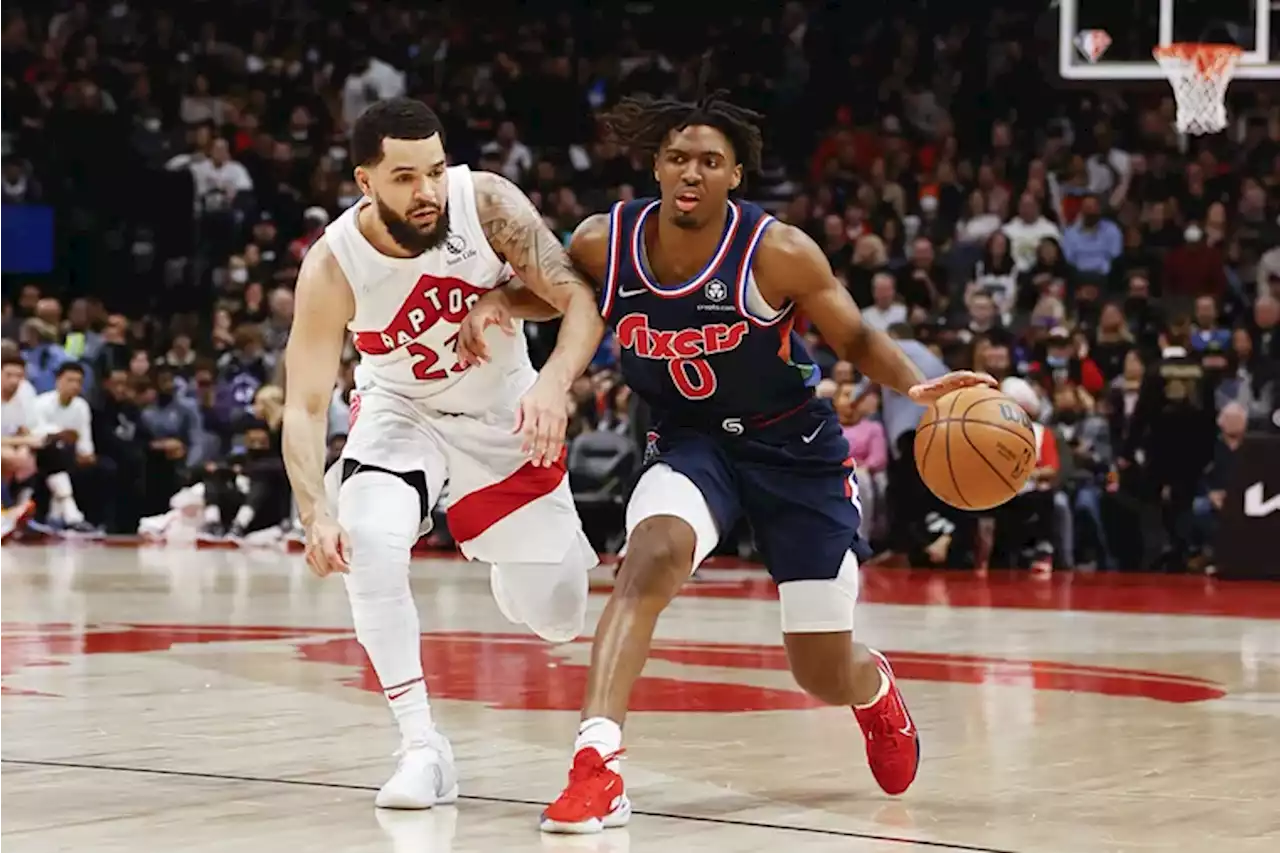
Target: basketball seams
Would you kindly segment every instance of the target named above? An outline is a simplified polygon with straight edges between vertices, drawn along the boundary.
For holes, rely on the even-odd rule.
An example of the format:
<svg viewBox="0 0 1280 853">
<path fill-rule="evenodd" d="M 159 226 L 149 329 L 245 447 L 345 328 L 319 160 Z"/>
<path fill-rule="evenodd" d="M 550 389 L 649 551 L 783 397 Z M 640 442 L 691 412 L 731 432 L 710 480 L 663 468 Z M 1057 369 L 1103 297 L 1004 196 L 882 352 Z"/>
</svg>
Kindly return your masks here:
<svg viewBox="0 0 1280 853">
<path fill-rule="evenodd" d="M 989 421 L 963 417 L 957 418 L 950 417 L 933 422 L 937 424 L 950 423 L 959 423 L 962 427 L 967 424 L 978 424 L 1010 434 L 1017 438 L 1031 448 L 1032 452 L 1035 452 L 1035 446 L 1033 440 L 1028 440 L 1026 436 L 1016 429 Z"/>
<path fill-rule="evenodd" d="M 952 482 L 956 497 L 967 507 L 971 506 L 970 502 L 966 499 L 959 485 L 958 478 L 955 472 L 951 456 L 951 430 L 947 429 L 944 442 L 946 463 Z M 959 397 L 958 395 L 952 399 L 950 408 L 947 414 L 946 421 L 952 420 Z M 935 424 L 941 423 L 943 419 L 935 420 Z"/>
<path fill-rule="evenodd" d="M 973 440 L 969 437 L 965 428 L 967 422 L 961 419 L 959 431 L 970 446 L 974 451 L 975 455 L 982 460 L 991 471 L 1016 495 L 1019 491 L 987 458 L 986 456 Z M 973 423 L 986 423 L 984 422 L 974 421 Z"/>
<path fill-rule="evenodd" d="M 936 437 L 937 433 L 936 428 L 933 433 L 928 438 L 928 440 L 922 453 L 919 457 L 917 463 L 918 470 L 923 470 L 926 465 L 926 461 L 930 450 Z M 938 420 L 935 415 L 935 420 L 925 426 L 932 426 L 937 424 Z M 936 405 L 933 409 L 936 415 Z"/>
</svg>

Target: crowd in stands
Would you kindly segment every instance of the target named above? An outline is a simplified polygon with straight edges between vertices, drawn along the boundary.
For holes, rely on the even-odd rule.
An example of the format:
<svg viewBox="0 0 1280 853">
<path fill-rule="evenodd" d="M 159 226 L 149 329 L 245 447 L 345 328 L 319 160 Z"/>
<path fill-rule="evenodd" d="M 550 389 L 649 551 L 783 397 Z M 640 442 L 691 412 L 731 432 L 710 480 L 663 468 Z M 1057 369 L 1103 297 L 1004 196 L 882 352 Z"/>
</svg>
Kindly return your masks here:
<svg viewBox="0 0 1280 853">
<path fill-rule="evenodd" d="M 476 17 L 461 3 L 197 0 L 183 5 L 77 0 L 6 8 L 3 20 L 3 204 L 51 206 L 55 213 L 55 269 L 45 276 L 5 274 L 3 416 L 7 505 L 35 501 L 37 522 L 77 533 L 137 533 L 141 519 L 165 513 L 179 490 L 202 484 L 206 532 L 237 535 L 289 523 L 290 501 L 279 455 L 282 350 L 289 334 L 298 262 L 334 216 L 358 200 L 344 130 L 371 101 L 405 93 L 425 100 L 443 117 L 452 161 L 502 173 L 525 188 L 555 232 L 567 236 L 584 216 L 653 190 L 650 169 L 600 134 L 593 114 L 627 94 L 694 96 L 699 86 L 721 86 L 765 116 L 766 163 L 745 194 L 815 236 L 870 323 L 894 335 L 927 373 L 956 367 L 989 371 L 1044 429 L 1039 460 L 1027 490 L 989 518 L 950 510 L 921 487 L 910 448 L 919 407 L 866 381 L 807 333 L 858 463 L 867 537 L 915 565 L 1134 568 L 1212 566 L 1213 527 L 1233 453 L 1246 431 L 1273 420 L 1280 378 L 1280 108 L 1274 92 L 1241 92 L 1227 133 L 1184 141 L 1174 132 L 1172 95 L 1062 89 L 1043 65 L 1044 21 L 1012 2 L 977 21 L 920 0 L 895 4 L 745 3 L 682 9 L 677 21 L 664 4 L 607 8 L 557 0 Z M 617 375 L 617 352 L 608 339 L 570 397 L 572 443 L 608 432 L 641 447 L 647 415 Z M 1141 402 L 1144 375 L 1163 359 L 1186 357 L 1204 371 L 1191 407 L 1207 428 L 1186 433 L 1171 453 L 1167 426 Z M 353 379 L 350 359 L 333 394 L 330 451 L 341 448 Z M 556 323 L 526 328 L 535 362 L 551 349 Z M 616 518 L 605 511 L 592 532 L 600 546 L 617 545 Z M 750 555 L 750 531 L 734 531 L 721 547 Z M 617 468 L 613 485 L 581 475 L 583 491 L 626 487 Z"/>
</svg>

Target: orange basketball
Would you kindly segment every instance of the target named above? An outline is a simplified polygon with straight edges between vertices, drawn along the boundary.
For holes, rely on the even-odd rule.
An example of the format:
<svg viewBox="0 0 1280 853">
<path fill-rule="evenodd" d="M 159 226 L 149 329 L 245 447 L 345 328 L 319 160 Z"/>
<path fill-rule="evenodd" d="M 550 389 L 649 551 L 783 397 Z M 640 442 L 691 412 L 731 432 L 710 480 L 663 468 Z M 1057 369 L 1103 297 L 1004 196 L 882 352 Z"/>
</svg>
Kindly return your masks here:
<svg viewBox="0 0 1280 853">
<path fill-rule="evenodd" d="M 1034 468 L 1037 455 L 1035 435 L 1031 419 L 1016 402 L 990 386 L 961 388 L 938 399 L 922 417 L 914 438 L 914 451 L 917 467 L 924 482 L 935 495 L 949 505 L 965 510 L 986 510 L 1005 503 L 1020 491 Z"/>
</svg>

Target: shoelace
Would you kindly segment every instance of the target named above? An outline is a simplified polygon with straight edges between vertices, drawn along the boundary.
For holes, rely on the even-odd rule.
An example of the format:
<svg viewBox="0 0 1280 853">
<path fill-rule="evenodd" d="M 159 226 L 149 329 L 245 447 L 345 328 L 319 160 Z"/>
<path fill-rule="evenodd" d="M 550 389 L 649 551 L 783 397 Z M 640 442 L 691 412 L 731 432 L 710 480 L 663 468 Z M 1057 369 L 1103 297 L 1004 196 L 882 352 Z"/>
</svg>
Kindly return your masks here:
<svg viewBox="0 0 1280 853">
<path fill-rule="evenodd" d="M 576 805 L 587 805 L 596 791 L 583 784 L 601 775 L 608 770 L 607 766 L 608 762 L 621 758 L 625 751 L 621 749 L 606 756 L 601 757 L 597 751 L 592 749 L 594 756 L 583 751 L 575 759 L 569 774 L 570 784 L 561 795 L 560 802 L 567 802 Z"/>
<path fill-rule="evenodd" d="M 897 736 L 900 732 L 900 727 L 894 719 L 900 715 L 898 713 L 885 712 L 875 716 L 868 726 L 870 739 L 874 741 L 878 748 L 887 748 L 893 751 L 899 751 L 903 748 Z M 897 703 L 893 703 L 891 707 L 892 711 L 896 712 L 901 710 Z M 905 717 L 905 711 L 900 716 Z"/>
</svg>

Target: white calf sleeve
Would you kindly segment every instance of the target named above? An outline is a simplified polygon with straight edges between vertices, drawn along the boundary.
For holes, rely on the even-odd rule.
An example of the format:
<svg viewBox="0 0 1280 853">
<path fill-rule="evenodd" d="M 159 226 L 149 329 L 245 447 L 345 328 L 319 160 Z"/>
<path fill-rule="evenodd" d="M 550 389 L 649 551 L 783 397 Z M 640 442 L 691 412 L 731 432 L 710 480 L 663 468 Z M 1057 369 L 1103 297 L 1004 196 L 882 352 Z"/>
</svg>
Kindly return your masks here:
<svg viewBox="0 0 1280 853">
<path fill-rule="evenodd" d="M 432 727 L 423 679 L 418 612 L 411 593 L 408 574 L 411 548 L 417 537 L 421 504 L 417 491 L 400 477 L 381 471 L 359 471 L 342 484 L 338 494 L 338 521 L 350 537 L 350 573 L 343 576 L 348 595 L 357 639 L 365 649 L 394 712 L 406 740 L 420 740 Z"/>
<path fill-rule="evenodd" d="M 584 626 L 588 592 L 588 572 L 598 564 L 597 555 L 584 535 L 580 533 L 565 557 L 560 563 L 507 563 L 494 565 L 495 582 L 501 585 L 501 591 L 494 591 L 511 611 L 508 615 L 548 642 L 559 643 L 567 642 L 579 636 Z"/>
</svg>

